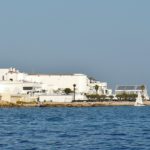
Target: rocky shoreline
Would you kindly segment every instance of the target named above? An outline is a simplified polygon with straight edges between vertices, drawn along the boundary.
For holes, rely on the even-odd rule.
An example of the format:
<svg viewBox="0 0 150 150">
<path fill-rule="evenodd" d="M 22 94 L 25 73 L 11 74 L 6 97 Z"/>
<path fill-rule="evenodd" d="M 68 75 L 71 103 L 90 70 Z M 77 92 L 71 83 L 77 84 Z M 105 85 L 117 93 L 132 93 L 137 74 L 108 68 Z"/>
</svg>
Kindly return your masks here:
<svg viewBox="0 0 150 150">
<path fill-rule="evenodd" d="M 0 101 L 0 108 L 7 107 L 9 108 L 14 107 L 93 107 L 108 106 L 134 106 L 134 102 L 124 101 L 113 101 L 105 102 L 107 101 L 103 102 L 80 102 L 64 103 L 49 102 L 39 103 L 35 102 L 27 103 L 21 102 L 23 103 L 9 103 L 11 102 Z M 150 101 L 144 101 L 144 105 L 149 106 L 150 106 Z"/>
</svg>

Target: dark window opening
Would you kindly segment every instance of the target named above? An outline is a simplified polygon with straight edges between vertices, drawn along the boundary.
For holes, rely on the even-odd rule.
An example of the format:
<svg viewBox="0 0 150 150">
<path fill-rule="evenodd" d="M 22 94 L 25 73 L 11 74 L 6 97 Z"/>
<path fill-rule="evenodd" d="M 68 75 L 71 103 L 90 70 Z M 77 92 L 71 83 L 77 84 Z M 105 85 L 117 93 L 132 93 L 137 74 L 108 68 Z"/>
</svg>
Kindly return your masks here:
<svg viewBox="0 0 150 150">
<path fill-rule="evenodd" d="M 23 87 L 23 90 L 33 90 L 33 87 Z"/>
</svg>

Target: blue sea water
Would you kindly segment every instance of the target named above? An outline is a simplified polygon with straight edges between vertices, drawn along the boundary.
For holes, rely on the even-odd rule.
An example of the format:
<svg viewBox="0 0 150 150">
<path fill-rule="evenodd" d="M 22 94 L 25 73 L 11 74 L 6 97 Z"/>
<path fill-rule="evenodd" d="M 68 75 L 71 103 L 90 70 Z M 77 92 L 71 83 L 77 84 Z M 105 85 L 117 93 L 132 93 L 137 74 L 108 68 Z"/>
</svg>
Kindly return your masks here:
<svg viewBox="0 0 150 150">
<path fill-rule="evenodd" d="M 121 107 L 100 107 L 78 108 L 0 108 L 0 150 L 123 150 L 150 150 L 150 107 Z"/>
</svg>

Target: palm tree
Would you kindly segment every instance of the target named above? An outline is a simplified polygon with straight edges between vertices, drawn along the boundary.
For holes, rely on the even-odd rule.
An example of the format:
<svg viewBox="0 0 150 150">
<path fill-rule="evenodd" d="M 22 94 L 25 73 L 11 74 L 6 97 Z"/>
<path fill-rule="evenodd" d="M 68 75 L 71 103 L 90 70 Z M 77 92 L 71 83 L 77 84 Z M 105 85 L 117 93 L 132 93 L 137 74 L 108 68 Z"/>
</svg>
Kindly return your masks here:
<svg viewBox="0 0 150 150">
<path fill-rule="evenodd" d="M 140 88 L 142 91 L 142 97 L 144 100 L 144 95 L 145 85 L 141 85 Z"/>
<path fill-rule="evenodd" d="M 94 85 L 96 86 L 94 87 L 96 91 L 96 94 L 98 94 L 99 85 L 98 87 L 98 85 Z"/>
<path fill-rule="evenodd" d="M 145 89 L 145 85 L 141 85 L 140 87 L 142 91 L 142 93 Z"/>
</svg>

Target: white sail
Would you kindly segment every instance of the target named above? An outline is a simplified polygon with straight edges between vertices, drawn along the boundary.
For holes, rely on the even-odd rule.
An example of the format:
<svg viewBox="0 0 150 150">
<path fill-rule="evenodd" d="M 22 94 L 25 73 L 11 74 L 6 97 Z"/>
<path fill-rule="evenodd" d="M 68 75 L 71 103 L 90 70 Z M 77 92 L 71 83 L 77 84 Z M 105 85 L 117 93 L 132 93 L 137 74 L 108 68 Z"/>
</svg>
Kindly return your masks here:
<svg viewBox="0 0 150 150">
<path fill-rule="evenodd" d="M 142 97 L 140 92 L 139 91 L 138 96 L 136 99 L 135 105 L 133 106 L 143 106 L 143 102 Z"/>
</svg>

